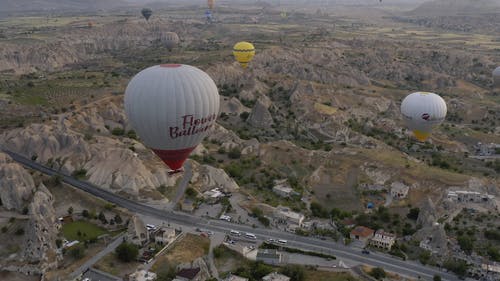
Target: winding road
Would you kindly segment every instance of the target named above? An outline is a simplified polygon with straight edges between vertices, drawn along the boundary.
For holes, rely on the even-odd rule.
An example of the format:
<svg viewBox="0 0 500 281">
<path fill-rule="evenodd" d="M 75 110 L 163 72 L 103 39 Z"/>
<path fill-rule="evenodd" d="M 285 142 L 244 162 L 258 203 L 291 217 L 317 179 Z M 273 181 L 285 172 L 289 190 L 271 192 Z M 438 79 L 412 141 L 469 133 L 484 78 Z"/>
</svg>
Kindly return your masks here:
<svg viewBox="0 0 500 281">
<path fill-rule="evenodd" d="M 154 217 L 166 221 L 189 227 L 199 227 L 218 232 L 227 233 L 232 229 L 241 231 L 254 233 L 260 239 L 258 240 L 271 238 L 288 240 L 288 247 L 295 247 L 306 250 L 320 252 L 334 255 L 340 259 L 347 259 L 372 266 L 377 267 L 382 267 L 387 270 L 409 277 L 421 277 L 425 280 L 431 280 L 435 274 L 441 275 L 442 279 L 450 281 L 459 279 L 454 275 L 443 271 L 437 268 L 423 265 L 413 261 L 404 261 L 382 253 L 372 253 L 368 255 L 362 254 L 359 249 L 354 249 L 335 242 L 300 236 L 294 234 L 276 230 L 254 228 L 245 225 L 229 223 L 224 221 L 203 219 L 195 216 L 175 211 L 163 210 L 157 209 L 122 197 L 84 181 L 81 181 L 28 159 L 14 152 L 3 150 L 16 161 L 28 168 L 39 171 L 50 176 L 57 175 L 61 177 L 62 181 L 79 189 L 136 213 Z"/>
</svg>

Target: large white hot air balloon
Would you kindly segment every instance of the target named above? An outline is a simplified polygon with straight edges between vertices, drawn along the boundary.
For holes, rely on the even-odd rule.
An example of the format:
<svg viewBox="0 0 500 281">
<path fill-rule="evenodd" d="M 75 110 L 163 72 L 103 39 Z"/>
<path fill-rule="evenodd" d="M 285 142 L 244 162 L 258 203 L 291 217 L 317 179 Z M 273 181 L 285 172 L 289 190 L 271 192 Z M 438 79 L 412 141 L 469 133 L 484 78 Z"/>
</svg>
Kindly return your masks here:
<svg viewBox="0 0 500 281">
<path fill-rule="evenodd" d="M 493 78 L 493 86 L 496 88 L 500 88 L 500 67 L 497 67 L 493 72 L 492 74 Z"/>
<path fill-rule="evenodd" d="M 131 125 L 145 144 L 149 147 L 174 171 L 179 170 L 189 155 L 210 131 L 214 125 L 219 111 L 219 96 L 217 88 L 213 80 L 205 72 L 193 66 L 178 64 L 165 64 L 153 66 L 143 70 L 133 77 L 126 88 L 125 97 L 125 111 Z"/>
<path fill-rule="evenodd" d="M 430 135 L 433 128 L 441 124 L 445 119 L 447 111 L 447 107 L 445 101 L 437 94 L 426 92 L 417 92 L 409 95 L 402 101 L 401 108 L 401 112 L 407 126 L 414 134 L 419 141 L 425 141 Z"/>
</svg>

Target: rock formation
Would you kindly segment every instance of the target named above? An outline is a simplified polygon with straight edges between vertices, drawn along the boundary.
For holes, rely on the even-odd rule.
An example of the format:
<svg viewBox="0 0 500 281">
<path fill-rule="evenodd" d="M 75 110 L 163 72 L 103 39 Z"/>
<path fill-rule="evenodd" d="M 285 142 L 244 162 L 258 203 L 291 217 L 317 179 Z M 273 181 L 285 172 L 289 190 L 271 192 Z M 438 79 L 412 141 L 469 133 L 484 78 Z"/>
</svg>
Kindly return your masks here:
<svg viewBox="0 0 500 281">
<path fill-rule="evenodd" d="M 30 174 L 20 165 L 15 162 L 7 155 L 3 153 L 0 153 L 0 198 L 4 208 L 20 212 L 26 207 L 35 189 L 35 184 Z"/>
</svg>

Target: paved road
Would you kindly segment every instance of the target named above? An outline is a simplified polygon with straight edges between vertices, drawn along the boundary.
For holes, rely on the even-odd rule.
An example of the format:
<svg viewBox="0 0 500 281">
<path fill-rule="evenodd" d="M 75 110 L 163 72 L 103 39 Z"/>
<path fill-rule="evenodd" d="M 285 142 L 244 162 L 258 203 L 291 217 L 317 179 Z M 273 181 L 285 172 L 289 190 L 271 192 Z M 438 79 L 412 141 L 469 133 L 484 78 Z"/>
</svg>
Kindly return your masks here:
<svg viewBox="0 0 500 281">
<path fill-rule="evenodd" d="M 181 181 L 177 187 L 177 191 L 174 198 L 169 204 L 168 210 L 173 210 L 180 200 L 184 194 L 187 187 L 192 177 L 192 170 L 190 161 L 188 160 L 184 166 L 184 175 Z"/>
<path fill-rule="evenodd" d="M 391 271 L 410 277 L 415 277 L 420 276 L 426 279 L 431 279 L 436 274 L 440 274 L 443 280 L 457 280 L 457 276 L 443 272 L 436 268 L 425 266 L 413 261 L 405 261 L 380 253 L 373 253 L 369 255 L 364 255 L 357 249 L 353 249 L 341 244 L 330 241 L 326 241 L 313 238 L 300 236 L 290 233 L 267 229 L 254 229 L 250 226 L 234 224 L 217 220 L 207 220 L 180 212 L 160 210 L 119 196 L 86 182 L 80 181 L 32 161 L 18 154 L 8 151 L 3 151 L 8 154 L 16 161 L 29 168 L 37 170 L 48 175 L 59 175 L 64 182 L 89 193 L 134 212 L 158 218 L 170 222 L 190 227 L 198 227 L 220 232 L 226 233 L 233 229 L 245 232 L 251 232 L 257 235 L 259 239 L 265 239 L 272 238 L 289 240 L 288 245 L 302 249 L 332 254 L 341 259 L 347 259 L 374 266 L 379 266 Z"/>
<path fill-rule="evenodd" d="M 123 241 L 124 234 L 121 234 L 111 243 L 107 245 L 104 249 L 88 260 L 82 265 L 72 273 L 70 274 L 70 278 L 73 279 L 77 277 L 81 274 L 86 270 L 92 266 L 102 258 L 106 255 L 110 253 L 115 250 L 115 248 L 119 246 Z"/>
</svg>

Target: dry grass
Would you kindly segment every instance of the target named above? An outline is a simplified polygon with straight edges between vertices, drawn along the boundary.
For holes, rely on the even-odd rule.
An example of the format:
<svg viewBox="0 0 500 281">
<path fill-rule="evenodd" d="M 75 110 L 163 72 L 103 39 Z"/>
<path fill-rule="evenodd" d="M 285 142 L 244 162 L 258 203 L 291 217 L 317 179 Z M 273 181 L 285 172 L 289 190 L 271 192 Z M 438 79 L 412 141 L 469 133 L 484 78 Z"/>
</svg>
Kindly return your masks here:
<svg viewBox="0 0 500 281">
<path fill-rule="evenodd" d="M 344 272 L 333 272 L 323 271 L 307 270 L 305 274 L 305 280 L 308 281 L 356 281 L 361 279 L 354 278 L 350 273 Z"/>
<path fill-rule="evenodd" d="M 94 266 L 95 268 L 100 270 L 122 278 L 126 276 L 131 273 L 135 272 L 136 268 L 142 263 L 134 262 L 124 263 L 118 260 L 114 252 L 112 252 L 105 256 L 97 262 Z"/>
<path fill-rule="evenodd" d="M 178 241 L 173 247 L 157 258 L 156 262 L 152 267 L 152 272 L 158 272 L 160 268 L 166 267 L 172 264 L 177 264 L 190 262 L 194 260 L 207 254 L 209 249 L 210 242 L 208 238 L 207 238 L 192 234 L 187 234 L 182 240 Z"/>
</svg>

